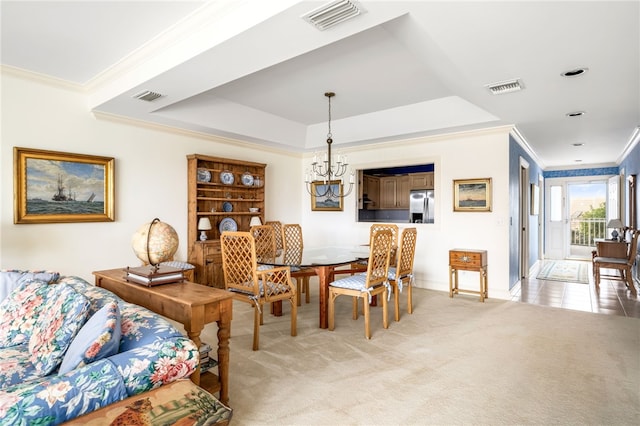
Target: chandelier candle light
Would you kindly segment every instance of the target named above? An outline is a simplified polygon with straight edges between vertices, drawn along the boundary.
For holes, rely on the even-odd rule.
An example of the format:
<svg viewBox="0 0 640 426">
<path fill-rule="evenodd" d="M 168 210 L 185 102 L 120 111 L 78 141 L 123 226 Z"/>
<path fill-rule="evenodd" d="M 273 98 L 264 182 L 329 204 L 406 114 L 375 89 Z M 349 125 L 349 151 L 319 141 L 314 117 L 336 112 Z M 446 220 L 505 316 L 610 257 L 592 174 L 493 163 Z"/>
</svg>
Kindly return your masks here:
<svg viewBox="0 0 640 426">
<path fill-rule="evenodd" d="M 331 98 L 335 96 L 335 92 L 326 92 L 325 95 L 328 99 L 328 118 L 327 151 L 324 155 L 324 159 L 320 162 L 317 154 L 314 154 L 311 170 L 305 171 L 305 181 L 307 190 L 310 194 L 318 197 L 335 198 L 345 197 L 351 193 L 354 182 L 354 174 L 352 170 L 349 175 L 349 187 L 347 191 L 341 194 L 339 189 L 335 191 L 332 185 L 339 179 L 340 186 L 344 184 L 343 178 L 348 170 L 347 157 L 338 153 L 335 164 L 332 164 L 331 144 L 333 142 L 331 130 Z M 312 193 L 312 183 L 321 181 L 325 184 L 323 190 L 318 190 L 316 185 L 316 193 Z"/>
</svg>

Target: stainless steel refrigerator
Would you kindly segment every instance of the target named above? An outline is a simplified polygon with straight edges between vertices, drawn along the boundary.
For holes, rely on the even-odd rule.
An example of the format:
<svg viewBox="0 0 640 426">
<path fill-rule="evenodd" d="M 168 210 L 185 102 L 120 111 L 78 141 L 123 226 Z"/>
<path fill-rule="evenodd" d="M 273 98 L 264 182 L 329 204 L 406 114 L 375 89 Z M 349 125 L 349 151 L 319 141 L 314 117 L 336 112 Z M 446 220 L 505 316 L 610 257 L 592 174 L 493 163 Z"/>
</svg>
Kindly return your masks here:
<svg viewBox="0 0 640 426">
<path fill-rule="evenodd" d="M 410 190 L 409 217 L 409 223 L 434 223 L 435 202 L 433 190 Z"/>
</svg>

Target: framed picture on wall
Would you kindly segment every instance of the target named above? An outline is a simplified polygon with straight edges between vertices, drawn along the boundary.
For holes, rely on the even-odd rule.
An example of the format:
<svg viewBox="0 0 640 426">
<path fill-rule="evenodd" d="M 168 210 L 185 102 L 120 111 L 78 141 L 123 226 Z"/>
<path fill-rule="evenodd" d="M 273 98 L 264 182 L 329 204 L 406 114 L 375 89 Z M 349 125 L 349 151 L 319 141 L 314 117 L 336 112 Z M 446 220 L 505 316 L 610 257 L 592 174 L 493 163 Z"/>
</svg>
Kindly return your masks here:
<svg viewBox="0 0 640 426">
<path fill-rule="evenodd" d="M 320 181 L 311 182 L 311 197 L 312 211 L 343 211 L 343 188 L 340 180 L 335 180 L 327 183 Z M 332 196 L 332 194 L 340 194 L 336 197 Z"/>
<path fill-rule="evenodd" d="M 114 221 L 114 158 L 61 152 L 14 147 L 14 224 L 43 223 L 96 222 Z"/>
<path fill-rule="evenodd" d="M 538 215 L 540 210 L 540 206 L 539 202 L 540 198 L 540 190 L 538 185 L 536 184 L 531 184 L 531 189 L 530 214 L 533 215 Z"/>
<path fill-rule="evenodd" d="M 492 183 L 491 178 L 483 178 L 479 179 L 453 180 L 454 204 L 454 212 L 490 212 L 492 208 Z"/>
</svg>

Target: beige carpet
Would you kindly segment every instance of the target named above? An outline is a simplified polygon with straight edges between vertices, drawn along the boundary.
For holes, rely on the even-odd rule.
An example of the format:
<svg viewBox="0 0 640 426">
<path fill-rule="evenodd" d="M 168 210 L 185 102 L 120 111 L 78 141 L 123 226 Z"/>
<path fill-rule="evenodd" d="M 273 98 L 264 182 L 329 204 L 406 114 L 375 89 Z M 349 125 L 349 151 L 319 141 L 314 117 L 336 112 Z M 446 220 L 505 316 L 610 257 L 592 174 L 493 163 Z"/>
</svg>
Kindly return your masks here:
<svg viewBox="0 0 640 426">
<path fill-rule="evenodd" d="M 614 425 L 637 424 L 640 417 L 640 319 L 564 310 L 490 299 L 481 304 L 476 297 L 461 295 L 450 300 L 447 293 L 415 289 L 414 315 L 406 315 L 406 299 L 403 293 L 401 321 L 383 330 L 380 307 L 372 310 L 372 340 L 365 340 L 362 315 L 358 321 L 351 320 L 350 299 L 338 297 L 336 331 L 318 329 L 317 286 L 312 279 L 312 303 L 299 308 L 297 338 L 289 335 L 289 308 L 285 306 L 285 316 L 278 318 L 265 314 L 265 323 L 261 328 L 259 352 L 251 351 L 252 315 L 249 306 L 235 301 L 232 326 L 230 384 L 230 405 L 234 410 L 232 425 L 336 425 L 567 424 Z M 207 325 L 203 340 L 215 343 L 216 325 Z"/>
</svg>

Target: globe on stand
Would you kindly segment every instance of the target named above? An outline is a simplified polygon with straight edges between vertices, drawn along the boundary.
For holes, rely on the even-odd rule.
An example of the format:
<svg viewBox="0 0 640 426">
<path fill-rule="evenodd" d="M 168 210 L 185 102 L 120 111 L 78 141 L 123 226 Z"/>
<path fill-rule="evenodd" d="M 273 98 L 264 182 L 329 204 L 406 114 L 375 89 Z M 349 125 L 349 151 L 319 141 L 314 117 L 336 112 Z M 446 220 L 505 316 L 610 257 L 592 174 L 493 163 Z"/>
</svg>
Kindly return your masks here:
<svg viewBox="0 0 640 426">
<path fill-rule="evenodd" d="M 162 262 L 172 260 L 178 248 L 179 242 L 178 234 L 173 227 L 166 223 L 162 222 L 157 218 L 151 222 L 143 225 L 132 235 L 132 247 L 135 254 L 144 264 L 150 264 L 156 267 Z"/>
</svg>

